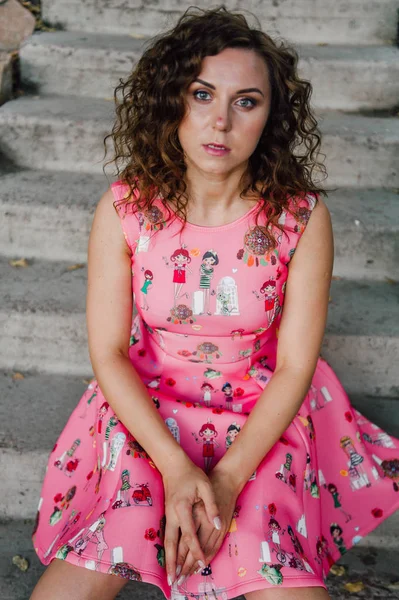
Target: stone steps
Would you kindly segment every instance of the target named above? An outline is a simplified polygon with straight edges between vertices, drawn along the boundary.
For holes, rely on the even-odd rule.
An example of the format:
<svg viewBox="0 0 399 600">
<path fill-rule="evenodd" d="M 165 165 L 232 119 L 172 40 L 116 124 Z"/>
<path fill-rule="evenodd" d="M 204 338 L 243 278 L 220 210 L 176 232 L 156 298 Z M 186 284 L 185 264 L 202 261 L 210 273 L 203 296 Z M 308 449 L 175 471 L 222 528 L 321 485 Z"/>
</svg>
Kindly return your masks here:
<svg viewBox="0 0 399 600">
<path fill-rule="evenodd" d="M 370 45 L 390 44 L 395 40 L 398 4 L 397 0 L 338 0 L 332 2 L 325 0 L 250 0 L 244 4 L 233 0 L 228 0 L 224 4 L 227 9 L 235 11 L 250 11 L 258 18 L 262 29 L 274 37 L 281 36 L 293 43 L 318 43 L 359 45 L 366 43 Z M 53 23 L 58 23 L 62 29 L 95 33 L 109 33 L 121 35 L 152 36 L 174 26 L 181 14 L 192 4 L 190 0 L 167 0 L 161 3 L 125 2 L 121 4 L 120 0 L 70 0 L 67 4 L 61 0 L 41 0 L 43 18 Z M 203 0 L 200 5 L 201 10 L 215 7 L 213 0 Z M 258 26 L 252 16 L 246 13 L 250 25 Z"/>
<path fill-rule="evenodd" d="M 87 271 L 86 264 L 75 270 L 68 270 L 70 263 L 66 262 L 35 260 L 26 268 L 11 267 L 7 258 L 0 257 L 0 292 L 3 298 L 0 310 L 0 326 L 3 331 L 0 352 L 0 366 L 9 369 L 33 370 L 86 376 L 91 370 L 88 354 L 85 312 L 86 283 Z M 322 347 L 322 354 L 335 369 L 348 393 L 393 397 L 399 396 L 396 359 L 399 351 L 398 284 L 382 281 L 334 279 L 332 283 L 327 327 Z"/>
<path fill-rule="evenodd" d="M 113 153 L 111 138 L 106 141 L 108 156 L 104 157 L 103 139 L 111 130 L 114 119 L 114 103 L 103 99 L 72 96 L 34 96 L 26 95 L 0 106 L 0 151 L 20 167 L 24 167 L 101 174 L 105 160 L 111 160 Z M 399 168 L 397 162 L 399 147 L 399 119 L 391 117 L 374 117 L 331 111 L 316 112 L 323 138 L 322 151 L 328 158 L 325 162 L 329 176 L 325 183 L 329 187 L 399 187 Z"/>
<path fill-rule="evenodd" d="M 96 204 L 107 187 L 107 183 L 102 176 L 70 172 L 52 172 L 40 170 L 22 170 L 0 174 L 0 253 L 5 256 L 67 261 L 81 263 L 87 261 L 87 242 Z M 399 232 L 399 190 L 377 189 L 341 189 L 330 193 L 326 201 L 331 214 L 334 232 L 335 248 L 334 275 L 351 279 L 362 278 L 382 281 L 387 277 L 396 278 L 399 259 L 397 239 Z"/>
<path fill-rule="evenodd" d="M 80 96 L 104 98 L 113 97 L 113 91 L 121 78 L 127 78 L 143 51 L 145 40 L 126 35 L 58 31 L 54 33 L 38 32 L 25 41 L 20 51 L 21 77 L 25 87 L 37 94 L 44 95 L 48 94 L 75 95 L 78 91 Z M 297 46 L 299 55 L 298 72 L 301 77 L 311 81 L 314 89 L 311 101 L 316 108 L 323 109 L 354 111 L 362 109 L 389 109 L 399 101 L 399 48 L 392 46 L 321 46 L 305 44 Z M 328 69 L 328 79 L 324 75 Z"/>
</svg>

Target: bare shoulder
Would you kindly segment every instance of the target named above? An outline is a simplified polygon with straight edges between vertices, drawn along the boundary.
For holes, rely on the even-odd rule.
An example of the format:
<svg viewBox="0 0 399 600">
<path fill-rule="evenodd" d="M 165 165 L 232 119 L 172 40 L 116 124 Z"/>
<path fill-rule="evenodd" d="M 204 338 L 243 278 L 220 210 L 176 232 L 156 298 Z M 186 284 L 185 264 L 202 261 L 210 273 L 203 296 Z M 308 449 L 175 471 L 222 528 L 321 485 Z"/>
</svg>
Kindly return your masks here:
<svg viewBox="0 0 399 600">
<path fill-rule="evenodd" d="M 315 253 L 320 252 L 324 255 L 330 255 L 334 251 L 333 242 L 333 233 L 331 215 L 329 210 L 323 199 L 319 197 L 317 202 L 311 213 L 307 226 L 300 239 L 295 254 L 299 253 L 310 252 Z"/>
<path fill-rule="evenodd" d="M 317 202 L 311 213 L 307 226 L 298 243 L 293 257 L 290 264 L 289 270 L 292 278 L 292 272 L 297 271 L 299 275 L 302 273 L 311 271 L 316 275 L 329 278 L 332 273 L 334 258 L 334 244 L 332 222 L 330 212 L 325 202 L 319 197 Z"/>
<path fill-rule="evenodd" d="M 316 204 L 312 211 L 308 224 L 304 233 L 310 228 L 310 236 L 308 235 L 307 237 L 314 235 L 318 231 L 324 231 L 332 229 L 331 215 L 329 210 L 326 204 L 323 199 L 319 196 Z"/>
<path fill-rule="evenodd" d="M 96 207 L 93 220 L 91 232 L 90 236 L 96 240 L 100 244 L 104 247 L 113 247 L 130 254 L 130 250 L 126 242 L 120 220 L 114 205 L 115 198 L 110 186 L 100 198 Z"/>
</svg>

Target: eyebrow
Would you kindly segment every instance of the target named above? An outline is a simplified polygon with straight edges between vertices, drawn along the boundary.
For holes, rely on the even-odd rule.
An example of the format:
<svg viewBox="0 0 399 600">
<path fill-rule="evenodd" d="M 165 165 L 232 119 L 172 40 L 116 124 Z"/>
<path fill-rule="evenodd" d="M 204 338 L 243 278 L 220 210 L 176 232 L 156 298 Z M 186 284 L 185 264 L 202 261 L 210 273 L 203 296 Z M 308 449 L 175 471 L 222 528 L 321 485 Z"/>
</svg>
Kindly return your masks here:
<svg viewBox="0 0 399 600">
<path fill-rule="evenodd" d="M 263 92 L 259 89 L 255 87 L 253 88 L 248 88 L 239 90 L 236 92 L 237 94 L 253 92 L 257 92 L 261 94 L 264 98 L 264 96 Z M 194 80 L 196 81 L 194 82 L 198 82 L 214 90 L 217 88 L 213 85 L 198 78 Z"/>
</svg>

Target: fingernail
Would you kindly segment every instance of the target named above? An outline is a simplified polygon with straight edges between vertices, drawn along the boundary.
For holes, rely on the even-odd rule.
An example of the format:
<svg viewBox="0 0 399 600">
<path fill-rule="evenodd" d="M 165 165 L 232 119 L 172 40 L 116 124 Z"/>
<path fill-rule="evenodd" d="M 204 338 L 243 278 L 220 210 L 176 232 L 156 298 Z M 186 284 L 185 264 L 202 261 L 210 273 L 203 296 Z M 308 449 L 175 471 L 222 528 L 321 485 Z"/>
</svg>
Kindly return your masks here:
<svg viewBox="0 0 399 600">
<path fill-rule="evenodd" d="M 172 580 L 170 575 L 168 573 L 167 577 L 168 585 L 171 586 L 172 586 Z"/>
<path fill-rule="evenodd" d="M 177 583 L 179 586 L 183 583 L 186 578 L 185 576 L 181 576 L 178 580 Z"/>
<path fill-rule="evenodd" d="M 200 567 L 200 568 L 204 569 L 206 567 L 205 563 L 201 560 L 200 561 L 199 559 L 198 564 Z"/>
<path fill-rule="evenodd" d="M 195 574 L 199 574 L 202 570 L 202 569 L 200 566 L 195 572 Z"/>
<path fill-rule="evenodd" d="M 178 565 L 176 569 L 176 576 L 180 576 L 179 575 L 182 569 L 182 566 L 180 565 Z"/>
<path fill-rule="evenodd" d="M 214 520 L 214 522 L 216 529 L 220 530 L 221 528 L 221 521 L 219 517 L 215 517 Z"/>
</svg>

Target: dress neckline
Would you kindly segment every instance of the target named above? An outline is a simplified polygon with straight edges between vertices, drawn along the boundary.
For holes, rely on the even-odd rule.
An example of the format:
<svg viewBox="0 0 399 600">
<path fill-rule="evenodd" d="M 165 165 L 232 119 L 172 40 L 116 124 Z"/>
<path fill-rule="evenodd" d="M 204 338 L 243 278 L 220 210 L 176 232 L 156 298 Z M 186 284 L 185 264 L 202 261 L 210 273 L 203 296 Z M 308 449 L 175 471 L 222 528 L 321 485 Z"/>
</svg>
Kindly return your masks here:
<svg viewBox="0 0 399 600">
<path fill-rule="evenodd" d="M 186 227 L 192 229 L 199 231 L 217 231 L 226 230 L 234 227 L 238 225 L 244 221 L 248 219 L 251 214 L 256 211 L 264 198 L 260 197 L 253 206 L 242 215 L 233 221 L 229 223 L 223 225 L 215 226 L 205 226 L 199 225 L 186 221 Z M 160 196 L 161 205 L 170 210 L 173 216 L 173 220 L 175 219 L 183 224 L 183 219 L 178 215 L 170 205 L 166 207 L 163 203 Z"/>
</svg>

